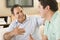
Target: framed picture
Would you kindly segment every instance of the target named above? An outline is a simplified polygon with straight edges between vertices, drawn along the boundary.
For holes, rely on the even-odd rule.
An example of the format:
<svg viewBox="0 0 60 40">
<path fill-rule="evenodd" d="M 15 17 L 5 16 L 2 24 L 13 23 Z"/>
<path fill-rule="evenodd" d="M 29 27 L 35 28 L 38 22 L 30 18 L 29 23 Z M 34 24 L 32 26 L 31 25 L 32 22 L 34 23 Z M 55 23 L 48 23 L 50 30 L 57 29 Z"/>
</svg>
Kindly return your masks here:
<svg viewBox="0 0 60 40">
<path fill-rule="evenodd" d="M 12 7 L 13 5 L 18 4 L 23 7 L 33 7 L 33 0 L 6 0 L 7 7 Z"/>
</svg>

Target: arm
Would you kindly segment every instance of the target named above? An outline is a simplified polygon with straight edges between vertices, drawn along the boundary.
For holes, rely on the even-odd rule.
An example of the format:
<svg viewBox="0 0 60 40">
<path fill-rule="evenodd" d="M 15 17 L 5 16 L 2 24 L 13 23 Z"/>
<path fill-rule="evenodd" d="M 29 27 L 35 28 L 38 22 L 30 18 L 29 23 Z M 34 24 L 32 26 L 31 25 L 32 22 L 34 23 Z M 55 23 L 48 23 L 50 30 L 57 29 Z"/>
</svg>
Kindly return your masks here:
<svg viewBox="0 0 60 40">
<path fill-rule="evenodd" d="M 40 17 L 38 17 L 36 18 L 38 26 L 41 26 L 44 22 L 44 18 Z"/>
<path fill-rule="evenodd" d="M 45 32 L 47 32 L 46 29 L 44 31 L 45 26 L 43 25 L 41 26 L 40 27 L 40 31 L 41 39 L 44 40 L 48 40 L 48 38 Z"/>
<path fill-rule="evenodd" d="M 29 40 L 34 40 L 31 34 L 29 37 Z"/>
<path fill-rule="evenodd" d="M 3 37 L 4 37 L 4 40 L 12 40 L 10 39 L 14 36 L 13 32 L 8 32 L 6 33 L 5 33 Z"/>
<path fill-rule="evenodd" d="M 46 35 L 42 35 L 42 40 L 48 40 L 47 36 Z"/>
<path fill-rule="evenodd" d="M 13 31 L 5 33 L 4 36 L 4 40 L 11 40 L 11 38 L 17 35 L 23 35 L 24 32 L 25 34 L 25 30 L 20 28 L 16 27 Z"/>
<path fill-rule="evenodd" d="M 41 39 L 44 40 L 48 40 L 47 36 L 45 35 L 44 34 L 44 25 L 40 26 L 40 31 Z"/>
</svg>

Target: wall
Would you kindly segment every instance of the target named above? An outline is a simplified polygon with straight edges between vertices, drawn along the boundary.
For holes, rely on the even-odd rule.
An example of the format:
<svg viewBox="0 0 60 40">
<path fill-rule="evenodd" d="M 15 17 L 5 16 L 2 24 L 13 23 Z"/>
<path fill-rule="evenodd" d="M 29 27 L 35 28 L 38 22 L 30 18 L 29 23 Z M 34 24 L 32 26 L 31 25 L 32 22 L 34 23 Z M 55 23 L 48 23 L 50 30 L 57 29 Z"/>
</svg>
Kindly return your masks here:
<svg viewBox="0 0 60 40">
<path fill-rule="evenodd" d="M 60 1 L 58 4 L 59 10 L 60 12 Z"/>
<path fill-rule="evenodd" d="M 0 15 L 11 15 L 10 8 L 6 8 L 6 0 L 0 0 Z M 24 8 L 25 13 L 28 14 L 38 14 L 37 8 L 38 4 L 38 0 L 34 0 L 34 7 L 30 7 Z"/>
<path fill-rule="evenodd" d="M 30 7 L 24 8 L 24 11 L 25 13 L 30 15 L 31 14 L 39 14 L 38 9 L 38 0 L 34 0 L 34 7 Z M 7 15 L 11 15 L 10 8 L 6 8 L 6 0 L 0 0 L 0 15 L 5 15 L 3 16 Z M 60 2 L 59 5 L 60 6 Z M 60 7 L 58 8 L 60 9 Z"/>
<path fill-rule="evenodd" d="M 10 9 L 8 8 L 6 8 L 6 1 L 4 0 L 0 0 L 0 15 L 12 15 L 10 13 Z"/>
</svg>

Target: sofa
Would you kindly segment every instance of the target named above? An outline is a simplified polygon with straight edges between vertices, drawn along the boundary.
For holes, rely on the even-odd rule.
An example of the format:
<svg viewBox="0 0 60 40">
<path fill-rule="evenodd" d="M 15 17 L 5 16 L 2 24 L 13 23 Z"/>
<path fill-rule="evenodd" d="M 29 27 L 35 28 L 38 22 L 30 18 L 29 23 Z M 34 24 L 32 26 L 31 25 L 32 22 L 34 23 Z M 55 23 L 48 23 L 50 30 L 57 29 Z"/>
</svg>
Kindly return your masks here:
<svg viewBox="0 0 60 40">
<path fill-rule="evenodd" d="M 5 33 L 7 28 L 0 28 L 0 40 L 4 40 L 3 37 L 4 33 Z"/>
</svg>

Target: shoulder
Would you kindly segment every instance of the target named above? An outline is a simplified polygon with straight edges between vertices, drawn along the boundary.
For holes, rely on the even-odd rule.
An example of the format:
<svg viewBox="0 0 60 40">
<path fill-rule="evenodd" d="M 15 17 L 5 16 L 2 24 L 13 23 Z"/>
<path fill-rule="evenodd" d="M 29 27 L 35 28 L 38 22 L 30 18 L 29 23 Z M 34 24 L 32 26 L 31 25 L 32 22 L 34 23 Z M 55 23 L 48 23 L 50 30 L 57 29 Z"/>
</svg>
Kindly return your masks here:
<svg viewBox="0 0 60 40">
<path fill-rule="evenodd" d="M 13 20 L 15 21 L 12 21 L 10 25 L 13 25 L 17 23 L 17 20 Z"/>
<path fill-rule="evenodd" d="M 41 19 L 43 17 L 36 15 L 30 15 L 32 16 L 28 16 L 28 18 L 33 19 Z"/>
<path fill-rule="evenodd" d="M 60 12 L 58 12 L 56 17 L 55 21 L 58 21 L 56 22 L 60 21 Z"/>
<path fill-rule="evenodd" d="M 56 17 L 54 21 L 54 24 L 58 26 L 60 25 L 60 13 L 58 12 Z"/>
</svg>

